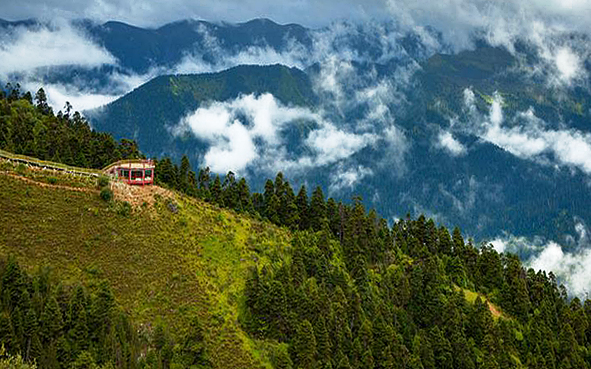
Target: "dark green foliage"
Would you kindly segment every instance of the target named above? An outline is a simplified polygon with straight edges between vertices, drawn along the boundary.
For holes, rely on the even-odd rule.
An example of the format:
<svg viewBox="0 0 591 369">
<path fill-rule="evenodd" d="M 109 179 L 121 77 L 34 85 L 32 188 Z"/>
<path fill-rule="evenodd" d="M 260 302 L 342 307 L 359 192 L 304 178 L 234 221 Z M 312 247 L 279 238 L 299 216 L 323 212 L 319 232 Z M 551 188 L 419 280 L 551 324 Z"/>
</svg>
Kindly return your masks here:
<svg viewBox="0 0 591 369">
<path fill-rule="evenodd" d="M 488 244 L 477 250 L 470 242 L 464 242 L 459 229 L 454 229 L 452 238 L 446 228 L 437 228 L 433 221 L 425 218 L 401 220 L 390 229 L 374 212 L 366 212 L 359 199 L 351 205 L 338 205 L 332 200 L 324 201 L 321 191 L 316 190 L 307 213 L 308 230 L 294 233 L 290 258 L 259 270 L 253 269 L 246 288 L 247 315 L 243 318 L 248 331 L 260 338 L 269 338 L 289 344 L 290 357 L 295 367 L 338 368 L 515 368 L 522 364 L 540 368 L 591 367 L 591 357 L 586 354 L 591 330 L 589 324 L 590 302 L 583 304 L 576 298 L 567 304 L 566 294 L 552 275 L 525 270 L 516 255 L 499 254 Z M 264 197 L 271 199 L 277 196 L 277 186 L 285 187 L 287 182 L 281 175 L 280 180 L 268 181 Z M 490 302 L 474 292 L 463 292 L 466 287 L 489 296 Z M 494 316 L 489 305 L 492 301 L 501 312 Z M 477 296 L 471 301 L 468 293 Z"/>
<path fill-rule="evenodd" d="M 42 368 L 81 367 L 86 368 L 90 365 L 112 365 L 119 368 L 134 368 L 136 352 L 138 344 L 134 331 L 128 321 L 114 302 L 114 298 L 107 284 L 102 284 L 97 291 L 89 292 L 80 286 L 73 288 L 55 285 L 42 273 L 32 276 L 22 272 L 12 257 L 0 264 L 0 274 L 2 281 L 0 292 L 4 298 L 0 301 L 0 339 L 9 354 L 21 354 L 26 361 L 34 361 Z M 57 300 L 64 301 L 61 307 Z"/>
<path fill-rule="evenodd" d="M 13 153 L 31 156 L 44 160 L 49 160 L 75 166 L 100 169 L 113 162 L 121 159 L 136 158 L 141 156 L 135 141 L 127 140 L 115 141 L 111 135 L 92 130 L 83 116 L 77 112 L 72 113 L 72 106 L 67 103 L 65 112 L 59 112 L 56 116 L 48 105 L 45 93 L 41 88 L 36 95 L 36 105 L 32 104 L 30 94 L 21 94 L 17 88 L 10 88 L 8 97 L 0 97 L 0 148 Z"/>
<path fill-rule="evenodd" d="M 91 290 L 78 286 L 66 286 L 54 283 L 43 269 L 33 276 L 22 272 L 13 257 L 0 262 L 0 278 L 2 282 L 0 290 L 0 341 L 9 355 L 21 355 L 25 361 L 34 362 L 41 368 L 167 368 L 171 366 L 206 368 L 210 366 L 204 341 L 204 331 L 197 317 L 191 320 L 183 335 L 177 335 L 176 341 L 171 337 L 166 326 L 159 323 L 148 336 L 148 342 L 142 341 L 137 335 L 137 331 L 128 317 L 117 304 L 110 288 L 106 282 L 101 282 Z M 140 357 L 140 349 L 147 349 L 155 355 L 152 364 Z"/>
<path fill-rule="evenodd" d="M 98 187 L 101 188 L 108 186 L 110 181 L 109 177 L 105 176 L 100 176 L 98 180 Z"/>
<path fill-rule="evenodd" d="M 159 76 L 118 100 L 105 106 L 101 112 L 95 111 L 85 112 L 90 116 L 93 126 L 105 132 L 117 132 L 116 137 L 137 137 L 143 150 L 153 155 L 168 151 L 163 145 L 165 137 L 171 135 L 164 122 L 179 122 L 185 115 L 210 101 L 223 101 L 236 98 L 242 95 L 270 93 L 282 103 L 288 105 L 308 106 L 314 104 L 316 99 L 309 77 L 302 71 L 296 68 L 289 68 L 278 64 L 269 66 L 247 65 L 238 66 L 221 72 L 196 75 L 167 75 Z M 190 159 L 194 160 L 200 155 L 195 155 L 198 142 L 188 134 L 182 137 L 184 150 L 189 147 L 192 153 Z M 182 154 L 175 157 L 175 161 L 181 158 Z M 171 37 L 176 39 L 177 35 Z"/>
<path fill-rule="evenodd" d="M 282 256 L 253 268 L 245 288 L 245 309 L 240 320 L 252 337 L 277 341 L 281 347 L 273 360 L 277 368 L 512 368 L 521 366 L 548 368 L 590 368 L 591 301 L 568 300 L 565 288 L 558 285 L 553 275 L 525 269 L 516 255 L 497 253 L 490 245 L 476 249 L 471 241 L 465 242 L 458 228 L 451 233 L 423 216 L 399 221 L 391 227 L 373 211 L 367 211 L 358 197 L 349 206 L 325 198 L 321 188 L 316 188 L 309 201 L 305 186 L 295 196 L 291 186 L 281 173 L 266 182 L 263 194 L 251 194 L 246 180 L 229 172 L 223 179 L 202 168 L 196 177 L 186 156 L 177 167 L 169 158 L 157 161 L 157 183 L 236 211 L 257 214 L 276 224 L 293 230 L 291 245 Z M 92 289 L 53 286 L 43 273 L 31 278 L 11 259 L 0 267 L 1 284 L 0 339 L 10 354 L 20 353 L 26 360 L 36 359 L 41 367 L 112 365 L 118 367 L 209 367 L 203 331 L 197 319 L 176 342 L 165 325 L 156 324 L 145 346 L 145 356 L 138 360 L 138 347 L 132 325 L 118 308 L 108 286 L 99 285 Z M 36 143 L 21 126 L 13 126 L 19 109 L 30 110 L 29 98 L 13 91 L 1 102 L 2 144 L 19 142 L 25 152 L 38 150 Z M 85 130 L 83 120 L 68 108 L 53 119 L 40 91 L 34 116 Z M 94 155 L 87 138 L 72 146 L 64 145 L 58 157 L 89 166 Z M 119 155 L 133 156 L 139 154 L 132 141 L 123 140 L 112 148 Z M 501 311 L 492 315 L 491 303 Z M 124 204 L 119 211 L 128 214 Z"/>
<path fill-rule="evenodd" d="M 108 202 L 112 200 L 113 198 L 113 191 L 108 187 L 103 187 L 100 192 L 100 196 L 104 201 Z"/>
</svg>

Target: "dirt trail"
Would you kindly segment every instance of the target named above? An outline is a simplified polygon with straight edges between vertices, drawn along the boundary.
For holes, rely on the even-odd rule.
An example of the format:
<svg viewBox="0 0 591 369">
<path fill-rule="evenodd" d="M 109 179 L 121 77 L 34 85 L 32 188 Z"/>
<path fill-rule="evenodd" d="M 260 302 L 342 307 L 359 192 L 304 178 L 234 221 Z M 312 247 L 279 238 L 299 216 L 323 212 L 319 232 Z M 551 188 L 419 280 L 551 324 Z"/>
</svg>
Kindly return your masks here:
<svg viewBox="0 0 591 369">
<path fill-rule="evenodd" d="M 116 200 L 129 202 L 134 207 L 139 207 L 146 203 L 152 206 L 155 202 L 155 196 L 158 195 L 164 198 L 174 198 L 174 192 L 154 185 L 144 186 L 134 186 L 118 181 L 113 181 L 109 184 Z M 46 188 L 60 189 L 77 192 L 98 194 L 100 190 L 92 188 L 76 187 L 58 184 L 52 184 L 25 177 L 10 171 L 0 171 L 0 175 L 4 175 L 13 178 L 38 186 Z"/>
<path fill-rule="evenodd" d="M 492 315 L 496 317 L 500 317 L 502 314 L 491 302 L 487 300 L 487 304 L 490 311 Z"/>
<path fill-rule="evenodd" d="M 72 191 L 78 192 L 93 193 L 98 193 L 99 191 L 94 189 L 68 186 L 64 185 L 52 184 L 44 182 L 38 181 L 9 172 L 2 171 L 0 174 L 4 175 L 21 180 L 25 182 L 33 184 L 41 187 L 50 188 L 57 188 Z"/>
</svg>

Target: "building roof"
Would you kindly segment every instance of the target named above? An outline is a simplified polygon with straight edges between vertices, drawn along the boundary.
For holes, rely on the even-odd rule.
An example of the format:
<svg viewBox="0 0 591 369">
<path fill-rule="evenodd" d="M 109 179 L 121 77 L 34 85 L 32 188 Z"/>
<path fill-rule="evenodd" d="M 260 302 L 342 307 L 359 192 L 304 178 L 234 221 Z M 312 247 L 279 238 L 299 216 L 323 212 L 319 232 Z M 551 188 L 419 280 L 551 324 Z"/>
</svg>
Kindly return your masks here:
<svg viewBox="0 0 591 369">
<path fill-rule="evenodd" d="M 124 160 L 118 161 L 109 165 L 102 170 L 105 172 L 107 172 L 115 168 L 142 169 L 154 169 L 155 166 L 153 161 L 148 159 L 132 159 L 130 160 Z"/>
</svg>

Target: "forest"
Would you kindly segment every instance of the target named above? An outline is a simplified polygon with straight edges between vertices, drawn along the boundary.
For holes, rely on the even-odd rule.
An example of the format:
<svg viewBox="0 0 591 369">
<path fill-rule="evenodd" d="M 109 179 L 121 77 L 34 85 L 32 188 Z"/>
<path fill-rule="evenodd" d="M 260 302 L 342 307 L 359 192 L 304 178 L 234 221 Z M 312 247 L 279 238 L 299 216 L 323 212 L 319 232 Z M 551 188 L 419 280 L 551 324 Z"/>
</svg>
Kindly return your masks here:
<svg viewBox="0 0 591 369">
<path fill-rule="evenodd" d="M 491 246 L 464 239 L 458 227 L 451 231 L 422 216 L 402 219 L 390 225 L 373 210 L 367 210 L 359 197 L 347 203 L 326 197 L 319 186 L 310 193 L 303 185 L 296 193 L 282 173 L 266 182 L 263 193 L 252 193 L 245 178 L 238 179 L 231 171 L 223 179 L 204 168 L 194 172 L 186 156 L 178 166 L 169 157 L 157 160 L 157 180 L 158 184 L 249 217 L 264 219 L 290 231 L 291 238 L 287 256 L 253 267 L 245 284 L 239 320 L 245 332 L 260 341 L 273 342 L 276 348 L 270 360 L 275 368 L 385 368 L 591 368 L 591 301 L 571 297 L 553 274 L 526 268 L 516 255 L 499 253 Z M 9 361 L 21 359 L 42 368 L 162 368 L 209 367 L 199 320 L 186 337 L 172 338 L 165 327 L 156 325 L 149 341 L 119 307 L 107 283 L 92 287 L 69 285 L 54 280 L 41 268 L 34 276 L 20 269 L 14 260 L 5 254 L 0 266 L 0 338 Z M 132 141 L 116 142 L 110 135 L 94 132 L 80 115 L 67 110 L 54 115 L 39 92 L 34 104 L 30 95 L 12 90 L 0 99 L 0 149 L 97 169 L 118 158 L 142 155 Z M 41 132 L 62 132 L 58 136 Z"/>
<path fill-rule="evenodd" d="M 19 84 L 7 84 L 4 90 L 0 89 L 0 148 L 15 154 L 26 155 L 78 167 L 100 169 L 117 160 L 141 157 L 137 144 L 132 140 L 125 139 L 118 142 L 108 133 L 102 133 L 91 129 L 86 119 L 68 103 L 63 110 L 55 114 L 48 104 L 46 95 L 43 89 L 39 89 L 34 98 L 30 92 L 21 92 Z"/>
</svg>

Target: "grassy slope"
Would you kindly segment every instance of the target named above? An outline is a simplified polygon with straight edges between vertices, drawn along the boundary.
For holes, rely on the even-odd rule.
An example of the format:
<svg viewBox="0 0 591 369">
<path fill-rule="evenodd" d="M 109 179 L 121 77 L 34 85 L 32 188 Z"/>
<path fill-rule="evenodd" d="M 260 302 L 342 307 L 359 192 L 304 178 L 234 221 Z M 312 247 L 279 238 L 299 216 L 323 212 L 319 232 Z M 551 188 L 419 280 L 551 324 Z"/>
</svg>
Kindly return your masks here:
<svg viewBox="0 0 591 369">
<path fill-rule="evenodd" d="M 109 280 L 119 302 L 139 324 L 153 324 L 159 316 L 169 325 L 172 334 L 181 334 L 191 316 L 197 314 L 205 325 L 212 363 L 219 368 L 269 367 L 267 361 L 257 350 L 257 345 L 242 332 L 237 322 L 241 292 L 249 266 L 264 262 L 289 245 L 289 234 L 268 224 L 244 217 L 177 194 L 173 200 L 178 206 L 178 213 L 170 212 L 166 199 L 162 199 L 153 206 L 135 209 L 130 216 L 121 215 L 115 206 L 104 203 L 95 192 L 77 192 L 58 187 L 42 186 L 0 173 L 0 256 L 14 254 L 20 263 L 31 269 L 44 265 L 49 266 L 61 277 L 91 285 L 102 279 Z M 43 175 L 37 173 L 35 179 Z"/>
<path fill-rule="evenodd" d="M 456 290 L 462 290 L 465 298 L 469 303 L 474 304 L 479 296 L 483 302 L 485 300 L 494 319 L 503 318 L 507 318 L 500 309 L 499 307 L 490 302 L 488 298 L 484 294 L 475 292 L 467 289 L 455 286 Z"/>
</svg>

